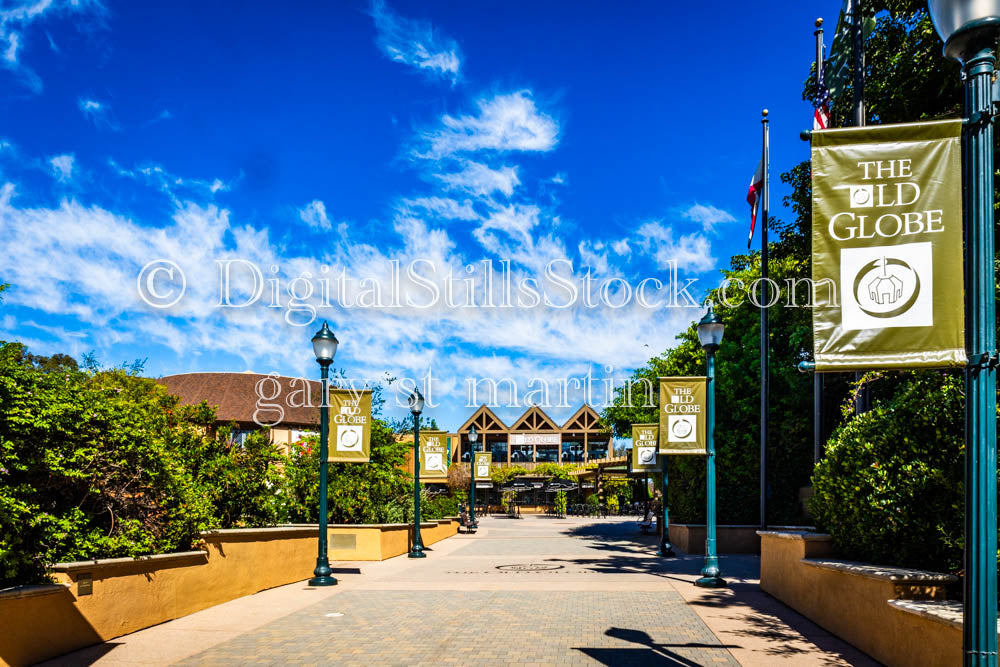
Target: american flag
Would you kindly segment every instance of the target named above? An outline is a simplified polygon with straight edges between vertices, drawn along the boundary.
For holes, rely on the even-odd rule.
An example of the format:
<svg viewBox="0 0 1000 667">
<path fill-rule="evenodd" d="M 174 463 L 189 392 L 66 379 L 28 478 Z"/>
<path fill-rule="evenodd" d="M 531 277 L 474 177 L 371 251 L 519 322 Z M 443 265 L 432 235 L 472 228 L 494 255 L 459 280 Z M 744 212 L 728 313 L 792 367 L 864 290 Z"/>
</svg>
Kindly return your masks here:
<svg viewBox="0 0 1000 667">
<path fill-rule="evenodd" d="M 831 96 L 824 80 L 823 66 L 820 63 L 818 75 L 818 87 L 817 94 L 814 105 L 815 105 L 813 124 L 813 130 L 822 130 L 827 129 L 829 122 Z"/>
</svg>

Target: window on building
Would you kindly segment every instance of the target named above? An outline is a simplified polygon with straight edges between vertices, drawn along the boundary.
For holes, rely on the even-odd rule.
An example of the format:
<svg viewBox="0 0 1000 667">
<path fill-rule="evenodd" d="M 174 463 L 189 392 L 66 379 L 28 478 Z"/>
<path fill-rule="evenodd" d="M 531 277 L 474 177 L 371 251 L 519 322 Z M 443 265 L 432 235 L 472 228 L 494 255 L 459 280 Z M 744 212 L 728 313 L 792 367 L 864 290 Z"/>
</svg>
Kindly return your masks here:
<svg viewBox="0 0 1000 667">
<path fill-rule="evenodd" d="M 588 460 L 602 459 L 608 457 L 608 447 L 609 443 L 607 440 L 603 441 L 598 441 L 590 440 L 588 443 Z"/>
<path fill-rule="evenodd" d="M 559 445 L 537 445 L 536 462 L 558 462 Z"/>
<path fill-rule="evenodd" d="M 531 445 L 513 445 L 511 448 L 511 463 L 520 462 L 529 462 L 533 461 L 534 451 L 534 447 Z"/>
<path fill-rule="evenodd" d="M 585 459 L 583 455 L 584 449 L 582 438 L 580 441 L 566 440 L 562 441 L 562 460 L 564 463 L 571 462 L 581 462 Z"/>
<path fill-rule="evenodd" d="M 491 441 L 492 461 L 496 463 L 506 463 L 508 454 L 507 449 L 507 440 Z"/>
<path fill-rule="evenodd" d="M 255 429 L 234 429 L 230 434 L 230 443 L 234 445 L 244 446 L 247 438 L 257 430 Z"/>
<path fill-rule="evenodd" d="M 307 430 L 291 429 L 291 442 L 293 443 L 300 442 L 311 436 L 318 436 L 318 431 Z"/>
</svg>

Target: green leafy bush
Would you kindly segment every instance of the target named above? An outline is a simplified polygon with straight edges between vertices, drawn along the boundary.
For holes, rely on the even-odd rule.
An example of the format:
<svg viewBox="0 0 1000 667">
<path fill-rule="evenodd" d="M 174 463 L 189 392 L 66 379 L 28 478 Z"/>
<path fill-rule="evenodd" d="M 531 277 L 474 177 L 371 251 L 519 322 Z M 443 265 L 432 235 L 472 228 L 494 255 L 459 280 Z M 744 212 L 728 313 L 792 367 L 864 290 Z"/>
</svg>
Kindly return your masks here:
<svg viewBox="0 0 1000 667">
<path fill-rule="evenodd" d="M 582 468 L 583 464 L 568 463 L 562 464 L 551 462 L 545 462 L 537 464 L 532 473 L 536 475 L 550 476 L 556 479 L 564 480 L 568 480 L 572 479 L 572 472 Z"/>
<path fill-rule="evenodd" d="M 892 397 L 875 402 L 871 411 L 853 418 L 830 438 L 824 459 L 815 468 L 810 508 L 819 526 L 831 534 L 840 553 L 845 557 L 869 562 L 944 571 L 956 571 L 961 567 L 963 518 L 963 383 L 959 376 L 935 372 L 903 373 Z"/>
<path fill-rule="evenodd" d="M 429 497 L 425 502 L 422 496 L 421 505 L 421 513 L 422 519 L 439 519 L 456 516 L 458 515 L 458 499 L 441 494 Z"/>
<path fill-rule="evenodd" d="M 180 408 L 162 386 L 119 369 L 92 373 L 54 365 L 42 370 L 27 357 L 22 344 L 0 344 L 0 586 L 45 580 L 45 566 L 56 561 L 137 555 L 188 549 L 198 540 L 199 531 L 218 525 L 203 483 L 186 469 L 186 452 L 201 448 L 205 430 L 204 411 L 198 408 Z"/>
<path fill-rule="evenodd" d="M 398 512 L 392 504 L 408 495 L 412 507 L 412 484 L 410 476 L 405 470 L 406 454 L 412 447 L 411 443 L 397 441 L 393 433 L 382 421 L 374 419 L 371 428 L 371 456 L 369 464 L 331 463 L 328 468 L 328 505 L 330 522 L 346 524 L 383 523 L 398 522 Z M 293 444 L 285 468 L 285 486 L 288 502 L 287 520 L 297 523 L 314 522 L 318 520 L 319 493 L 319 455 L 318 436 L 310 436 L 301 442 Z"/>
<path fill-rule="evenodd" d="M 557 514 L 561 516 L 565 515 L 567 511 L 567 495 L 565 491 L 560 491 L 556 493 L 554 503 L 554 508 Z"/>
</svg>

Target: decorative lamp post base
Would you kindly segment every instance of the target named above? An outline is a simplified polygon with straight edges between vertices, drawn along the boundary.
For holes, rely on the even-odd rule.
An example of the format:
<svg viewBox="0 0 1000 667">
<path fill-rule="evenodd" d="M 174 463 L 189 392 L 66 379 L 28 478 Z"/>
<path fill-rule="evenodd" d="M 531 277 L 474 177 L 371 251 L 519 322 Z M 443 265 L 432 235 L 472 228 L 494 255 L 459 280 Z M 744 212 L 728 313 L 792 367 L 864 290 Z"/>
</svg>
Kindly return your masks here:
<svg viewBox="0 0 1000 667">
<path fill-rule="evenodd" d="M 328 563 L 318 559 L 317 566 L 314 571 L 314 576 L 308 580 L 308 586 L 332 586 L 338 584 L 338 580 L 331 575 L 332 571 Z"/>
<path fill-rule="evenodd" d="M 696 586 L 707 588 L 719 588 L 728 586 L 727 582 L 720 576 L 717 575 L 713 576 L 705 576 L 701 577 L 694 582 Z"/>
<path fill-rule="evenodd" d="M 661 545 L 657 552 L 657 556 L 671 558 L 676 556 L 675 552 L 671 549 L 673 548 L 669 545 Z"/>
<path fill-rule="evenodd" d="M 421 549 L 415 548 L 407 554 L 409 558 L 426 558 L 426 553 Z"/>
</svg>

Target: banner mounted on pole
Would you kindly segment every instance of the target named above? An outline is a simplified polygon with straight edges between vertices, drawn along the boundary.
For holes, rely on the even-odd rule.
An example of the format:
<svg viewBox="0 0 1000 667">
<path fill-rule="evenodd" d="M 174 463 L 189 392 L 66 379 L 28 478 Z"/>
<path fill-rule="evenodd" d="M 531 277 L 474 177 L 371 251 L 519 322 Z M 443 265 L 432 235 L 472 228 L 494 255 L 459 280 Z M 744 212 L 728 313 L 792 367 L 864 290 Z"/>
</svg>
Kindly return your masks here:
<svg viewBox="0 0 1000 667">
<path fill-rule="evenodd" d="M 492 452 L 475 452 L 474 457 L 474 481 L 491 481 L 491 474 Z"/>
<path fill-rule="evenodd" d="M 367 463 L 370 459 L 371 407 L 371 390 L 335 389 L 331 387 L 329 402 L 330 427 L 328 438 L 328 462 Z"/>
<path fill-rule="evenodd" d="M 707 454 L 706 421 L 707 377 L 664 377 L 660 379 L 659 453 L 672 455 L 681 454 Z"/>
<path fill-rule="evenodd" d="M 447 446 L 447 434 L 443 431 L 422 431 L 420 435 L 420 469 L 422 482 L 440 482 L 447 481 L 448 471 Z"/>
<path fill-rule="evenodd" d="M 661 471 L 659 461 L 658 432 L 659 428 L 658 424 L 632 424 L 632 471 L 657 472 Z"/>
<path fill-rule="evenodd" d="M 837 371 L 965 366 L 965 357 L 961 138 L 962 120 L 824 130 L 812 133 L 812 258 L 814 290 L 813 327 L 816 371 Z"/>
</svg>

